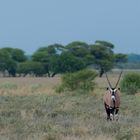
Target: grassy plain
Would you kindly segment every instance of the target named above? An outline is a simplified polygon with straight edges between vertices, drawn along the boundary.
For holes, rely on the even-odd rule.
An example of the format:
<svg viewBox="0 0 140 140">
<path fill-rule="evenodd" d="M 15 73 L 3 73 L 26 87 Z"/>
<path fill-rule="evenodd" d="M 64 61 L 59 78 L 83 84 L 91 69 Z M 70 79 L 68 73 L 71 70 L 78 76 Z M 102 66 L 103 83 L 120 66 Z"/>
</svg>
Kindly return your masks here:
<svg viewBox="0 0 140 140">
<path fill-rule="evenodd" d="M 31 77 L 23 78 L 0 78 L 0 140 L 95 140 L 140 140 L 140 98 L 139 94 L 133 96 L 129 95 L 121 94 L 121 104 L 120 111 L 119 115 L 120 117 L 118 122 L 106 122 L 106 116 L 105 111 L 103 105 L 102 97 L 105 92 L 107 85 L 106 78 L 96 78 L 96 88 L 91 94 L 85 95 L 73 94 L 65 93 L 61 94 L 55 93 L 55 89 L 60 83 L 60 76 L 52 78 L 29 78 Z M 118 74 L 111 73 L 109 77 L 114 86 L 117 80 Z"/>
</svg>

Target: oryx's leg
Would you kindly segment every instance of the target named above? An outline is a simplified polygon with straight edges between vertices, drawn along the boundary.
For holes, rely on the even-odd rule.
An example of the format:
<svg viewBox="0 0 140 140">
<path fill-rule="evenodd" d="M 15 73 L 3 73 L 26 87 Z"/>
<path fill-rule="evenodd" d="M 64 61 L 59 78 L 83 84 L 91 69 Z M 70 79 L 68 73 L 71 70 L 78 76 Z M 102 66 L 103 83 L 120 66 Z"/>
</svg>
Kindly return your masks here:
<svg viewBox="0 0 140 140">
<path fill-rule="evenodd" d="M 116 107 L 115 112 L 115 114 L 118 114 L 119 110 L 119 107 Z"/>
<path fill-rule="evenodd" d="M 119 110 L 119 108 L 118 106 L 115 110 L 115 119 L 117 122 L 119 118 L 118 114 Z"/>
<path fill-rule="evenodd" d="M 107 115 L 107 120 L 110 120 L 110 110 L 108 105 L 104 104 Z"/>
<path fill-rule="evenodd" d="M 114 116 L 115 108 L 110 108 L 110 120 L 114 120 Z"/>
</svg>

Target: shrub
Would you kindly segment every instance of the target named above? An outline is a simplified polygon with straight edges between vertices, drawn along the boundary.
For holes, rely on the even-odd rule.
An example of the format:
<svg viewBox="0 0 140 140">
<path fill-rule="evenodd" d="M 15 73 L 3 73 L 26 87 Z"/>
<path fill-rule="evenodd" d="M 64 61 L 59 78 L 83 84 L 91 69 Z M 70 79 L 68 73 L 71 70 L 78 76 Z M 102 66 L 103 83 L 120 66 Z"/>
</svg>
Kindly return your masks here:
<svg viewBox="0 0 140 140">
<path fill-rule="evenodd" d="M 128 73 L 130 74 L 126 74 L 121 82 L 121 87 L 122 91 L 128 94 L 131 94 L 132 95 L 136 93 L 140 88 L 140 74 L 136 73 Z"/>
<path fill-rule="evenodd" d="M 94 80 L 97 75 L 98 74 L 94 71 L 86 69 L 87 70 L 81 70 L 77 72 L 73 73 L 68 73 L 63 75 L 62 78 L 62 83 L 57 90 L 57 92 L 61 92 L 65 90 L 72 91 L 76 91 L 78 90 L 86 92 L 92 91 L 94 88 L 95 84 Z"/>
</svg>

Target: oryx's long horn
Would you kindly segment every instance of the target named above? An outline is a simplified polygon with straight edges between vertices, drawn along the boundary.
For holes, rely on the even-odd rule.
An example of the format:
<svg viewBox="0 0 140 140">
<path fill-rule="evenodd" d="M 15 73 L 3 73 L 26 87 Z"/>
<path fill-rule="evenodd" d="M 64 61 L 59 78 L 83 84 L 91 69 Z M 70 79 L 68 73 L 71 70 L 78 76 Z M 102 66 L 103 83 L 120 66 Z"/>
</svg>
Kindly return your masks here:
<svg viewBox="0 0 140 140">
<path fill-rule="evenodd" d="M 120 74 L 117 82 L 115 88 L 117 87 L 121 77 L 123 71 L 122 70 Z"/>
<path fill-rule="evenodd" d="M 109 86 L 110 86 L 111 89 L 112 87 L 112 86 L 109 80 L 106 72 L 105 73 Z"/>
</svg>

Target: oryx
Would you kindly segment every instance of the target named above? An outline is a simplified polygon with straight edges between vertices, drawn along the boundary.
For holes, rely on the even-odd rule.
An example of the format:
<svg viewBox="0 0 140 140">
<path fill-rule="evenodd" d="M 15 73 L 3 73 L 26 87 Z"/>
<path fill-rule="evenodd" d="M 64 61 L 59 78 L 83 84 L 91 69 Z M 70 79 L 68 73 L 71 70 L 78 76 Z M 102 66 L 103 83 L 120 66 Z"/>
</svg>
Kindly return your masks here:
<svg viewBox="0 0 140 140">
<path fill-rule="evenodd" d="M 114 120 L 114 119 L 118 120 L 118 113 L 120 105 L 120 88 L 117 88 L 119 82 L 122 74 L 122 70 L 119 76 L 118 80 L 115 86 L 116 87 L 112 87 L 112 86 L 109 80 L 106 71 L 105 73 L 107 81 L 109 85 L 108 89 L 107 87 L 107 92 L 105 94 L 103 98 L 104 105 L 107 115 L 107 120 Z"/>
</svg>

